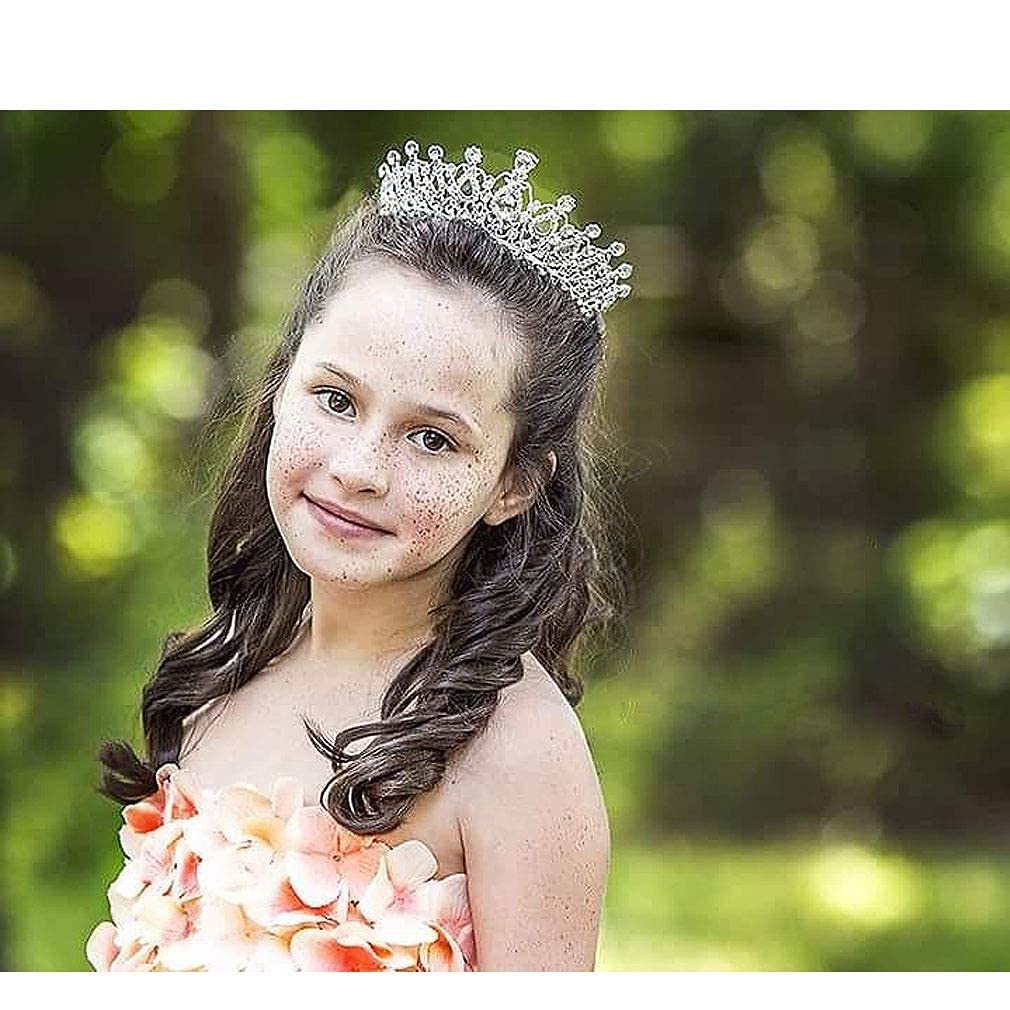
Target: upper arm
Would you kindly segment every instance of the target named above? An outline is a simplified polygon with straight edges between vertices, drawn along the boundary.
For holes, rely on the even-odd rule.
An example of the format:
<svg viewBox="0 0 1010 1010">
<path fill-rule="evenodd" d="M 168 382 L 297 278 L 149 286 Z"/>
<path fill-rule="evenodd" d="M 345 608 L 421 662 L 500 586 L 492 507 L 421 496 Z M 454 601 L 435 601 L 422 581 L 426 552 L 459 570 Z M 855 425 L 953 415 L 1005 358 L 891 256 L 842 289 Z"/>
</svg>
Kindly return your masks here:
<svg viewBox="0 0 1010 1010">
<path fill-rule="evenodd" d="M 610 855 L 610 835 L 605 805 L 590 751 L 577 718 L 566 701 L 550 703 L 541 698 L 519 701 L 502 720 L 511 727 L 492 743 L 469 784 L 466 806 L 460 817 L 478 970 L 484 971 L 593 971 Z"/>
</svg>

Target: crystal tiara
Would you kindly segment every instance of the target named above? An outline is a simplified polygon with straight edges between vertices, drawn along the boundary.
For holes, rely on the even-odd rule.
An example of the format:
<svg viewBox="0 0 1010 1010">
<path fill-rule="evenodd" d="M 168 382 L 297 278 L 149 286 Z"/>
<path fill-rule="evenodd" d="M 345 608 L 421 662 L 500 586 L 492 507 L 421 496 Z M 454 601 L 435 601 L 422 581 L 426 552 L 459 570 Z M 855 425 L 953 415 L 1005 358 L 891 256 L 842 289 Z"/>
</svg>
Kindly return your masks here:
<svg viewBox="0 0 1010 1010">
<path fill-rule="evenodd" d="M 493 176 L 480 167 L 484 156 L 479 146 L 471 145 L 464 152 L 465 163 L 443 162 L 443 147 L 433 144 L 426 149 L 430 161 L 418 160 L 419 144 L 411 138 L 403 146 L 408 159 L 402 164 L 399 151 L 391 148 L 377 170 L 380 180 L 378 204 L 380 214 L 430 214 L 449 219 L 461 218 L 478 224 L 518 259 L 526 260 L 570 294 L 586 317 L 607 310 L 616 299 L 627 297 L 632 288 L 622 281 L 630 276 L 634 267 L 626 261 L 612 270 L 609 260 L 624 253 L 624 242 L 614 241 L 604 249 L 591 242 L 600 235 L 599 225 L 590 222 L 581 231 L 568 221 L 568 214 L 576 207 L 576 198 L 566 193 L 554 203 L 545 204 L 533 198 L 528 176 L 540 160 L 534 153 L 517 148 L 513 168 Z"/>
</svg>

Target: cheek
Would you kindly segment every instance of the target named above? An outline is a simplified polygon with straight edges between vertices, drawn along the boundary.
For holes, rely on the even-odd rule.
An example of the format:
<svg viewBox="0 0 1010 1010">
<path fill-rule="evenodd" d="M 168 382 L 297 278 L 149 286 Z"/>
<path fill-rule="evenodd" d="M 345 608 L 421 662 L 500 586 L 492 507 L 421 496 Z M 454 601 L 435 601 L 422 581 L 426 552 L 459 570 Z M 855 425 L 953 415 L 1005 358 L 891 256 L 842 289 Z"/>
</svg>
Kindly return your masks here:
<svg viewBox="0 0 1010 1010">
<path fill-rule="evenodd" d="M 272 497 L 281 500 L 295 497 L 300 491 L 305 473 L 323 465 L 325 452 L 322 436 L 318 426 L 308 419 L 296 416 L 283 419 L 275 425 L 269 449 L 267 465 L 267 485 Z"/>
<path fill-rule="evenodd" d="M 486 461 L 473 456 L 450 473 L 442 472 L 407 476 L 402 484 L 405 509 L 414 539 L 420 544 L 433 545 L 456 542 L 486 511 L 495 482 L 496 474 L 494 467 Z"/>
</svg>

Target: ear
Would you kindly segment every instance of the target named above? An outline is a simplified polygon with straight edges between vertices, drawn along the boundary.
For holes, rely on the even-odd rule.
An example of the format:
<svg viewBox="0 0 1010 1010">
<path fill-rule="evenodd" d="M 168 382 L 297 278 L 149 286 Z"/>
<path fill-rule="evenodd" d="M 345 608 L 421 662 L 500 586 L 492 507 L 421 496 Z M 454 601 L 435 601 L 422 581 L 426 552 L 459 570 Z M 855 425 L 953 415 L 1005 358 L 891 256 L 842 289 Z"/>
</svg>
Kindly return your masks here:
<svg viewBox="0 0 1010 1010">
<path fill-rule="evenodd" d="M 484 515 L 484 521 L 490 525 L 497 525 L 526 510 L 532 503 L 536 492 L 521 487 L 513 470 L 504 484 L 504 489 L 496 499 L 494 505 Z M 554 451 L 548 451 L 546 459 L 549 464 L 550 470 L 546 480 L 550 480 L 556 470 L 557 460 Z"/>
</svg>

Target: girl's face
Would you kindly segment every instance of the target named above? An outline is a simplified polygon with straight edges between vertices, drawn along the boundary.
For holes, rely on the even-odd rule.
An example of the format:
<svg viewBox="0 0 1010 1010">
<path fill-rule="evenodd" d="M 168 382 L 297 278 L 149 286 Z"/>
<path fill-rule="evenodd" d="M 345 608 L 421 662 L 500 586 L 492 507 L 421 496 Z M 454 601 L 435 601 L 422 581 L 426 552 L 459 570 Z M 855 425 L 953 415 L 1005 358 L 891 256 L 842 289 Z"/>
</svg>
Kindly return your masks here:
<svg viewBox="0 0 1010 1010">
<path fill-rule="evenodd" d="M 385 260 L 373 259 L 354 263 L 320 319 L 307 327 L 289 374 L 274 399 L 275 424 L 268 456 L 266 483 L 271 510 L 292 559 L 300 570 L 318 579 L 358 587 L 408 579 L 446 559 L 478 522 L 499 523 L 525 507 L 502 479 L 515 419 L 501 406 L 516 362 L 517 344 L 497 323 L 490 304 L 473 290 L 456 291 L 433 284 L 410 269 Z M 354 512 L 387 532 L 361 536 L 327 522 L 311 500 Z"/>
</svg>

